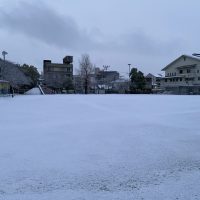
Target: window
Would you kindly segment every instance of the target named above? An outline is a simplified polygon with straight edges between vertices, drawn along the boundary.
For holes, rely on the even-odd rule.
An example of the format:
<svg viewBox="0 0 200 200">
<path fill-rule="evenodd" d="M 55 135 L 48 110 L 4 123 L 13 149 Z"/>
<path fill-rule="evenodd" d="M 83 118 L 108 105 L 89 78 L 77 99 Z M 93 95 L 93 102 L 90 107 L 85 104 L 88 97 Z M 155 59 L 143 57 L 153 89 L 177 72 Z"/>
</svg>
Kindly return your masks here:
<svg viewBox="0 0 200 200">
<path fill-rule="evenodd" d="M 197 73 L 199 73 L 199 70 L 197 70 Z"/>
<path fill-rule="evenodd" d="M 200 81 L 200 77 L 198 77 L 199 82 Z"/>
<path fill-rule="evenodd" d="M 194 77 L 190 77 L 192 78 L 185 78 L 185 81 L 194 81 Z"/>
<path fill-rule="evenodd" d="M 165 79 L 165 82 L 167 82 L 167 79 Z"/>
<path fill-rule="evenodd" d="M 190 73 L 192 71 L 189 69 L 187 69 L 187 73 Z"/>
<path fill-rule="evenodd" d="M 179 73 L 182 74 L 183 72 L 183 70 L 180 70 Z"/>
<path fill-rule="evenodd" d="M 182 81 L 182 78 L 180 78 L 180 81 Z"/>
</svg>

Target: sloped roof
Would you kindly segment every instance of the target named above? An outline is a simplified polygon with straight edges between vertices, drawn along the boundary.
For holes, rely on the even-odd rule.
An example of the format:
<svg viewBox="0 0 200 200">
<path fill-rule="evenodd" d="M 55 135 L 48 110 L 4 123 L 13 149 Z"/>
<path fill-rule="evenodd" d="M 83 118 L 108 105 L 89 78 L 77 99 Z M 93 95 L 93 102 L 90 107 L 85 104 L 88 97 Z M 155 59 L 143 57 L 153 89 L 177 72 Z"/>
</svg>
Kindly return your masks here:
<svg viewBox="0 0 200 200">
<path fill-rule="evenodd" d="M 173 61 L 161 70 L 164 71 L 169 67 L 180 59 L 184 57 L 190 58 L 195 60 L 199 62 L 200 62 L 200 57 L 193 56 L 189 55 L 184 55 L 186 54 L 182 55 Z"/>
<path fill-rule="evenodd" d="M 20 69 L 19 66 L 11 62 L 0 59 L 0 66 L 2 70 L 3 79 L 10 82 L 11 85 L 15 87 L 22 85 L 26 85 L 30 86 L 32 83 L 32 82 L 31 78 L 26 76 Z"/>
<path fill-rule="evenodd" d="M 150 73 L 145 76 L 145 77 L 149 78 L 156 77 L 156 76 Z"/>
</svg>

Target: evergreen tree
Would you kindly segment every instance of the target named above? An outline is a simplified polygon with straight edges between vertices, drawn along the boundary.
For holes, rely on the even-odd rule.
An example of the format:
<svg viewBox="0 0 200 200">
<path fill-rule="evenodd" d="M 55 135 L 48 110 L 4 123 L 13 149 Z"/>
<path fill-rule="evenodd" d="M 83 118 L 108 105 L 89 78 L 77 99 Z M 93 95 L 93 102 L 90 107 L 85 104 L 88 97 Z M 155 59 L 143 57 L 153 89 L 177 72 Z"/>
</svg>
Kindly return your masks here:
<svg viewBox="0 0 200 200">
<path fill-rule="evenodd" d="M 22 64 L 24 65 L 20 66 L 20 68 L 24 73 L 25 75 L 31 78 L 32 82 L 32 86 L 36 86 L 39 78 L 40 76 L 39 72 L 38 72 L 37 68 L 31 65 L 30 66 L 26 64 Z"/>
<path fill-rule="evenodd" d="M 144 75 L 142 72 L 137 70 L 137 68 L 132 68 L 130 74 L 131 83 L 130 88 L 131 91 L 142 90 L 146 89 L 145 88 L 146 83 Z"/>
</svg>

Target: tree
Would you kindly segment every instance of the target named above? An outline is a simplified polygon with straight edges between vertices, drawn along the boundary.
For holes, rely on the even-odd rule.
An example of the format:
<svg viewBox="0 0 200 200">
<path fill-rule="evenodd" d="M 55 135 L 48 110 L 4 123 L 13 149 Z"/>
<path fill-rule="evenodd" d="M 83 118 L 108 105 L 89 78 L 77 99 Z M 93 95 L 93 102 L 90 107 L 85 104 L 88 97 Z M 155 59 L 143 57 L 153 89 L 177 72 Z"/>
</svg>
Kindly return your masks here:
<svg viewBox="0 0 200 200">
<path fill-rule="evenodd" d="M 130 90 L 132 91 L 136 90 L 140 89 L 138 90 L 143 90 L 145 89 L 146 81 L 143 73 L 142 72 L 137 70 L 137 68 L 132 68 L 130 74 L 131 83 Z"/>
<path fill-rule="evenodd" d="M 20 68 L 24 73 L 26 76 L 30 77 L 33 83 L 32 86 L 36 86 L 39 78 L 40 76 L 39 72 L 38 72 L 37 68 L 31 65 L 30 66 L 26 64 L 22 64 L 24 65 L 20 66 Z"/>
<path fill-rule="evenodd" d="M 81 78 L 82 84 L 84 88 L 84 93 L 87 94 L 88 94 L 89 87 L 90 85 L 90 79 L 91 75 L 94 71 L 94 65 L 91 63 L 90 58 L 88 54 L 83 54 L 80 60 L 79 61 L 79 69 L 78 71 Z"/>
<path fill-rule="evenodd" d="M 74 88 L 74 87 L 72 79 L 68 77 L 64 83 L 63 84 L 63 89 L 64 87 L 67 91 L 75 89 Z"/>
</svg>

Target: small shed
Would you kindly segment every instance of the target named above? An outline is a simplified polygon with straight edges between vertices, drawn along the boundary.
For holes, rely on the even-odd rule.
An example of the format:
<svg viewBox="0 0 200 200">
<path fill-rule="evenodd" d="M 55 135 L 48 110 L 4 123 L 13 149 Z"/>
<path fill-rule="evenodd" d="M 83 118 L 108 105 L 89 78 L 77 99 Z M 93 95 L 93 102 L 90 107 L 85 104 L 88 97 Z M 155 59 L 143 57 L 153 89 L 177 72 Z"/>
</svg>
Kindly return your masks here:
<svg viewBox="0 0 200 200">
<path fill-rule="evenodd" d="M 0 80 L 0 95 L 6 95 L 10 93 L 10 86 L 9 82 L 4 80 Z"/>
</svg>

